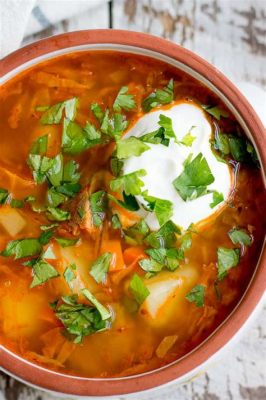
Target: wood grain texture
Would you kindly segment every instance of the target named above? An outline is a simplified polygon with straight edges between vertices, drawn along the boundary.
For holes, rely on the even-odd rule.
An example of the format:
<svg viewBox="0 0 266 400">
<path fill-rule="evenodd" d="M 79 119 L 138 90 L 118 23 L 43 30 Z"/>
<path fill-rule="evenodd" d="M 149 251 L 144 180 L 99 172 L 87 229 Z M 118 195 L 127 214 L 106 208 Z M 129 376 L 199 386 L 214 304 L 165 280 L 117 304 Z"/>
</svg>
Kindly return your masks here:
<svg viewBox="0 0 266 400">
<path fill-rule="evenodd" d="M 266 89 L 266 0 L 121 0 L 113 0 L 113 27 L 148 32 L 174 41 L 194 51 L 215 65 L 234 81 L 246 81 L 257 84 Z M 166 389 L 158 390 L 154 394 L 137 396 L 141 400 L 266 400 L 266 305 L 251 325 L 244 333 L 242 338 L 223 354 L 221 359 L 209 367 L 208 371 L 194 381 L 182 386 L 174 384 Z M 23 44 L 51 35 L 73 30 L 95 28 L 109 28 L 109 8 L 101 6 L 75 17 L 70 20 L 63 21 L 53 27 L 25 39 Z M 41 391 L 29 388 L 0 372 L 0 400 L 44 400 L 61 399 L 48 395 Z M 125 400 L 124 396 L 114 400 Z"/>
</svg>

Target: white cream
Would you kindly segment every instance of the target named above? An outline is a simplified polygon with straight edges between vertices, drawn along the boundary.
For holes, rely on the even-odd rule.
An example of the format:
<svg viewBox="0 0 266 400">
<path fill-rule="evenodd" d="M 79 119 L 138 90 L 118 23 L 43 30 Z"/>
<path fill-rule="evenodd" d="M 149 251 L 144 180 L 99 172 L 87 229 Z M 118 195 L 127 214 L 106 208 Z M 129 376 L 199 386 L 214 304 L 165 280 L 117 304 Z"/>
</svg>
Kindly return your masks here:
<svg viewBox="0 0 266 400">
<path fill-rule="evenodd" d="M 163 114 L 172 119 L 172 125 L 176 136 L 179 141 L 186 135 L 193 125 L 191 133 L 196 138 L 190 148 L 180 144 L 176 144 L 172 139 L 168 147 L 161 144 L 148 144 L 151 148 L 138 157 L 135 156 L 125 160 L 124 165 L 123 173 L 127 174 L 143 168 L 148 174 L 141 178 L 144 183 L 143 191 L 147 190 L 149 195 L 162 199 L 168 200 L 172 202 L 174 207 L 172 221 L 186 230 L 191 223 L 197 223 L 208 217 L 224 204 L 222 203 L 213 208 L 209 207 L 212 200 L 212 194 L 208 194 L 193 200 L 188 201 L 184 201 L 175 189 L 172 182 L 183 172 L 184 168 L 183 163 L 192 152 L 194 158 L 201 152 L 206 159 L 215 179 L 215 181 L 207 188 L 223 194 L 225 201 L 229 196 L 232 184 L 231 179 L 231 174 L 228 165 L 217 160 L 211 149 L 210 142 L 212 131 L 211 126 L 200 107 L 192 103 L 179 103 L 168 109 L 157 109 L 143 116 L 127 133 L 125 137 L 133 136 L 138 137 L 158 129 L 159 114 Z M 152 213 L 143 212 L 147 223 L 152 230 L 157 230 L 159 226 L 156 216 Z M 137 200 L 143 204 L 142 196 L 137 196 Z"/>
</svg>

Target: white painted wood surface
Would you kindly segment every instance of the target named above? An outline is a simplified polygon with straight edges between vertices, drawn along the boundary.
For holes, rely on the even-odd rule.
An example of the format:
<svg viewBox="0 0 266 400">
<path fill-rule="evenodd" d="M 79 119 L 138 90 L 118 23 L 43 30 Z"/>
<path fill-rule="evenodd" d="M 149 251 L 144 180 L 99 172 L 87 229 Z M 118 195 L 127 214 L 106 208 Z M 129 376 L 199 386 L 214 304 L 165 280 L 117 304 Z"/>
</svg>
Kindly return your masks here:
<svg viewBox="0 0 266 400">
<path fill-rule="evenodd" d="M 234 81 L 247 81 L 258 85 L 266 89 L 266 0 L 113 0 L 113 27 L 117 28 L 144 31 L 170 39 L 194 51 L 215 65 Z M 243 334 L 242 338 L 224 355 L 220 361 L 211 366 L 207 372 L 189 384 L 181 386 L 173 385 L 166 389 L 160 390 L 144 398 L 151 400 L 266 400 L 266 305 L 252 324 Z M 23 44 L 54 34 L 80 29 L 105 28 L 109 27 L 110 21 L 108 4 L 83 13 L 69 20 L 62 21 L 55 26 L 25 39 Z M 0 373 L 0 400 L 51 400 L 56 398 L 40 391 L 29 388 Z M 115 400 L 124 400 L 124 396 Z M 52 0 L 51 8 L 54 2 L 59 0 Z M 145 399 L 140 395 L 139 400 Z"/>
</svg>

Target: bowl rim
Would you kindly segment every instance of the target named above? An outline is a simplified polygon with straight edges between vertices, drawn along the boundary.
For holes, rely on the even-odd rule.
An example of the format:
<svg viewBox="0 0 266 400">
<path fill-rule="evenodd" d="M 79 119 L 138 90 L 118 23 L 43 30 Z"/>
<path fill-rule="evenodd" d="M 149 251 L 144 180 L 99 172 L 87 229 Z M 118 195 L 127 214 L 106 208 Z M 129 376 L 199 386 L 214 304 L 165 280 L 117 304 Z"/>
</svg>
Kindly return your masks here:
<svg viewBox="0 0 266 400">
<path fill-rule="evenodd" d="M 255 275 L 240 302 L 233 311 L 228 319 L 209 337 L 200 345 L 185 357 L 162 368 L 144 374 L 120 378 L 101 379 L 83 378 L 58 373 L 33 364 L 0 346 L 0 365 L 4 371 L 28 383 L 50 391 L 79 396 L 109 396 L 120 395 L 138 392 L 154 388 L 185 376 L 196 370 L 228 343 L 235 336 L 251 315 L 263 296 L 266 286 L 264 277 L 266 273 L 266 252 L 265 247 L 262 251 Z M 241 117 L 252 136 L 261 158 L 263 169 L 266 170 L 266 131 L 257 115 L 247 100 L 233 84 L 216 68 L 194 53 L 174 43 L 158 37 L 144 33 L 122 30 L 99 29 L 70 32 L 40 40 L 17 50 L 1 60 L 0 75 L 2 77 L 20 66 L 38 57 L 49 54 L 61 49 L 66 49 L 77 46 L 99 44 L 124 45 L 154 52 L 166 56 L 183 64 L 196 72 L 212 84 L 229 100 Z"/>
</svg>

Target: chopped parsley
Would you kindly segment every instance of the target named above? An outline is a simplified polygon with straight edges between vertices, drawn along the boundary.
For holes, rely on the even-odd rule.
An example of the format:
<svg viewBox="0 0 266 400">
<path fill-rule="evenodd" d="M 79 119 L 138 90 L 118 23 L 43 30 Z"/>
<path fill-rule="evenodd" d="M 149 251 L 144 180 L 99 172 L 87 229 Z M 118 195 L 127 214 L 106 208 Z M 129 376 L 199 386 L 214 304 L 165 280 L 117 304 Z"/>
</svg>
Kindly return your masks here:
<svg viewBox="0 0 266 400">
<path fill-rule="evenodd" d="M 131 211 L 138 211 L 140 208 L 135 196 L 130 195 L 126 195 L 124 191 L 123 190 L 122 196 L 123 194 L 123 200 L 120 200 L 110 194 L 108 194 L 108 199 L 114 202 L 123 208 L 128 210 Z"/>
<path fill-rule="evenodd" d="M 135 108 L 136 106 L 136 104 L 134 98 L 132 94 L 128 94 L 128 87 L 124 86 L 122 86 L 113 104 L 113 110 L 116 112 L 121 112 L 122 109 L 126 110 L 124 111 L 129 111 Z"/>
<path fill-rule="evenodd" d="M 237 266 L 239 262 L 240 258 L 240 253 L 239 249 L 233 249 L 229 248 L 219 247 L 217 251 L 218 263 L 218 280 L 222 280 L 226 276 L 228 271 L 233 267 Z"/>
<path fill-rule="evenodd" d="M 232 228 L 228 233 L 229 236 L 233 244 L 240 244 L 244 246 L 250 246 L 252 243 L 252 238 L 248 232 L 246 230 L 242 229 Z"/>
<path fill-rule="evenodd" d="M 107 208 L 107 196 L 105 191 L 101 190 L 90 195 L 90 206 L 92 214 L 93 224 L 98 227 L 101 226 L 104 219 Z"/>
<path fill-rule="evenodd" d="M 173 204 L 171 201 L 157 198 L 152 196 L 150 196 L 146 193 L 142 193 L 143 199 L 147 202 L 147 206 L 150 211 L 154 212 L 160 225 L 161 226 L 165 224 L 168 220 L 170 220 L 173 214 Z"/>
<path fill-rule="evenodd" d="M 167 115 L 160 114 L 159 117 L 158 125 L 162 128 L 164 128 L 164 135 L 169 139 L 174 138 L 172 139 L 176 139 L 176 136 L 172 126 L 172 119 L 166 116 Z"/>
<path fill-rule="evenodd" d="M 177 240 L 176 234 L 181 234 L 181 232 L 178 226 L 176 226 L 171 220 L 167 222 L 158 230 L 158 231 L 150 233 L 146 238 L 145 240 L 147 244 L 154 248 L 169 248 L 173 246 L 176 242 Z"/>
<path fill-rule="evenodd" d="M 111 262 L 113 257 L 113 254 L 109 252 L 105 252 L 99 257 L 95 260 L 91 266 L 90 275 L 94 278 L 97 283 L 104 283 L 106 280 L 107 273 L 110 267 Z"/>
<path fill-rule="evenodd" d="M 51 106 L 45 111 L 41 118 L 40 122 L 43 124 L 58 124 L 60 123 L 62 118 L 63 112 L 65 109 L 65 116 L 70 120 L 74 120 L 76 115 L 76 111 L 78 103 L 78 99 L 77 98 L 74 98 L 58 103 Z"/>
<path fill-rule="evenodd" d="M 207 186 L 214 182 L 214 177 L 206 160 L 200 152 L 191 162 L 186 163 L 184 170 L 173 182 L 175 188 L 181 197 L 184 201 L 191 200 L 206 194 L 207 190 Z"/>
<path fill-rule="evenodd" d="M 217 106 L 203 105 L 202 104 L 202 108 L 208 113 L 216 119 L 219 120 L 222 118 L 220 117 L 227 118 L 229 115 L 230 114 L 226 111 Z"/>
<path fill-rule="evenodd" d="M 212 194 L 213 198 L 211 203 L 210 204 L 210 208 L 213 208 L 225 200 L 224 199 L 223 193 L 220 193 L 216 191 L 213 191 Z"/>
<path fill-rule="evenodd" d="M 146 175 L 146 171 L 144 169 L 140 169 L 140 170 L 121 176 L 114 179 L 110 182 L 110 187 L 112 191 L 116 192 L 120 190 L 120 189 L 124 191 L 127 196 L 130 195 L 135 196 L 141 194 L 141 189 L 144 185 L 143 181 L 139 178 Z"/>
<path fill-rule="evenodd" d="M 106 320 L 110 318 L 111 316 L 110 311 L 99 302 L 91 292 L 87 289 L 82 289 L 82 292 L 85 297 L 94 305 L 99 312 L 101 316 L 102 320 Z"/>
<path fill-rule="evenodd" d="M 77 243 L 79 239 L 69 239 L 65 238 L 55 237 L 56 242 L 62 247 L 68 247 L 73 246 Z"/>
<path fill-rule="evenodd" d="M 72 282 L 76 277 L 71 267 L 67 267 L 64 272 L 64 276 L 63 274 L 65 280 L 70 288 L 71 290 L 72 288 L 72 284 L 71 284 Z"/>
<path fill-rule="evenodd" d="M 206 289 L 204 285 L 200 285 L 200 284 L 193 287 L 193 289 L 186 295 L 186 299 L 190 302 L 195 303 L 196 306 L 199 307 L 203 307 L 204 305 L 205 289 Z"/>
<path fill-rule="evenodd" d="M 6 247 L 0 254 L 5 257 L 14 256 L 15 259 L 19 259 L 21 258 L 28 257 L 36 255 L 40 253 L 42 249 L 42 246 L 38 238 L 29 238 L 27 239 L 23 239 L 15 240 L 8 242 L 7 246 Z"/>
<path fill-rule="evenodd" d="M 143 110 L 146 112 L 150 111 L 153 108 L 161 105 L 168 104 L 172 102 L 174 98 L 174 82 L 172 78 L 163 89 L 158 89 L 153 92 L 143 100 L 142 105 Z"/>
<path fill-rule="evenodd" d="M 139 139 L 133 136 L 130 137 L 125 139 L 117 140 L 116 147 L 116 155 L 117 159 L 126 159 L 133 156 L 139 156 L 144 152 L 150 149 L 150 147 L 142 141 Z"/>
<path fill-rule="evenodd" d="M 143 281 L 138 274 L 135 273 L 131 279 L 129 286 L 130 291 L 138 304 L 140 306 L 145 300 L 149 295 L 150 293 L 148 289 L 145 285 Z"/>
<path fill-rule="evenodd" d="M 54 303 L 53 308 L 55 314 L 57 318 L 61 321 L 74 343 L 81 343 L 84 337 L 107 328 L 107 322 L 102 317 L 100 313 L 96 307 L 83 304 L 77 302 L 77 296 L 73 295 L 74 296 L 63 296 L 59 302 Z"/>
<path fill-rule="evenodd" d="M 51 279 L 59 276 L 58 272 L 57 271 L 52 265 L 42 258 L 40 258 L 32 265 L 33 275 L 33 279 L 30 287 L 32 288 L 36 286 L 40 285 Z"/>
<path fill-rule="evenodd" d="M 5 188 L 0 188 L 0 203 L 1 205 L 5 204 L 8 198 L 9 194 L 8 190 L 4 189 Z"/>
</svg>

